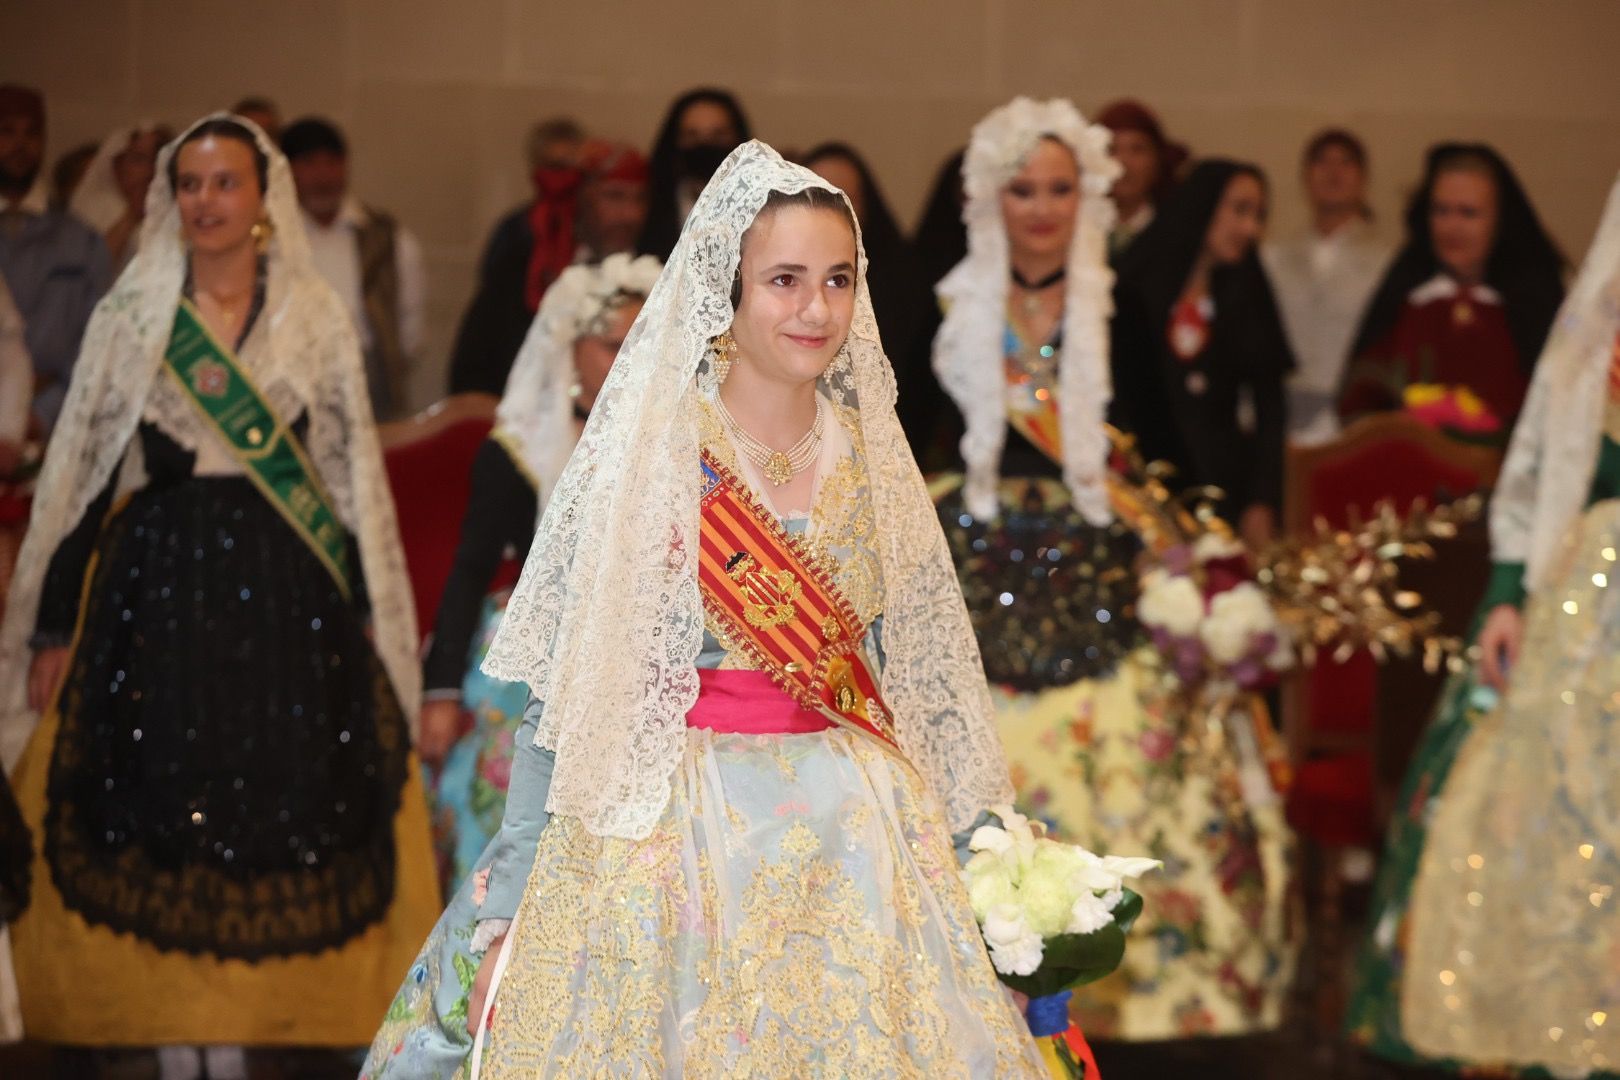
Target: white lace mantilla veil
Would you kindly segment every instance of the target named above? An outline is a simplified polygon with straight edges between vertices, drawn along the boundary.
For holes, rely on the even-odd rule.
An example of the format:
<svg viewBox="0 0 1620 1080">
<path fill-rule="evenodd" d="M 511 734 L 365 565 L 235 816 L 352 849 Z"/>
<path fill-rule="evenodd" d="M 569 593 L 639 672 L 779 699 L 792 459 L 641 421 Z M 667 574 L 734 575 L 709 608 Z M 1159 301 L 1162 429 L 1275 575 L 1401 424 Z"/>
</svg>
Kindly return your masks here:
<svg viewBox="0 0 1620 1080">
<path fill-rule="evenodd" d="M 1596 466 L 1609 398 L 1607 382 L 1620 320 L 1620 181 L 1616 179 L 1589 253 L 1550 331 L 1492 497 L 1490 527 L 1493 560 L 1526 563 L 1526 586 L 1534 590 L 1546 585 L 1568 531 L 1583 509 Z"/>
<path fill-rule="evenodd" d="M 555 486 L 576 443 L 570 389 L 575 380 L 572 345 L 602 317 L 614 296 L 647 296 L 663 268 L 655 256 L 614 254 L 597 263 L 568 266 L 547 290 L 514 363 L 496 411 L 496 432 L 514 444 L 537 487 L 542 507 Z"/>
<path fill-rule="evenodd" d="M 670 798 L 672 777 L 686 746 L 686 715 L 698 696 L 697 660 L 705 627 L 698 581 L 700 396 L 715 390 L 708 343 L 733 322 L 731 294 L 743 236 L 772 191 L 839 190 L 754 140 L 735 149 L 701 193 L 677 245 L 623 346 L 545 513 L 524 569 L 483 667 L 492 676 L 526 683 L 545 706 L 536 742 L 557 752 L 547 809 L 578 818 L 594 834 L 642 839 L 652 831 Z M 1009 799 L 1012 791 L 978 651 L 938 519 L 894 413 L 895 385 L 872 311 L 862 250 L 853 320 L 846 343 L 820 384 L 824 395 L 858 411 L 885 583 L 883 693 L 896 718 L 901 747 L 939 799 L 953 829 L 966 828 L 983 808 Z"/>
<path fill-rule="evenodd" d="M 69 211 L 100 234 L 105 234 L 125 213 L 125 201 L 117 182 L 114 161 L 137 134 L 153 131 L 158 126 L 149 120 L 116 129 L 100 143 L 69 203 Z"/>
<path fill-rule="evenodd" d="M 1107 238 L 1118 214 L 1108 192 L 1122 169 L 1109 153 L 1111 133 L 1100 125 L 1089 125 L 1074 104 L 1060 98 L 1042 102 L 1022 96 L 990 113 L 974 127 L 963 165 L 968 255 L 935 286 L 947 309 L 933 345 L 933 366 L 942 386 L 958 407 L 966 426 L 960 449 L 966 466 L 965 501 L 970 513 L 987 520 L 996 516 L 1000 460 L 1006 437 L 1006 382 L 1002 364 L 1010 272 L 1010 252 L 999 196 L 1043 137 L 1054 137 L 1071 150 L 1079 166 L 1082 197 L 1066 265 L 1064 307 L 1057 384 L 1064 480 L 1075 506 L 1089 521 L 1101 525 L 1111 520 L 1105 482 L 1110 445 L 1104 424 L 1112 393 L 1109 348 L 1113 276 L 1107 260 Z"/>
<path fill-rule="evenodd" d="M 188 266 L 177 206 L 167 178 L 168 163 L 185 135 L 162 150 L 149 192 L 138 252 L 96 308 L 87 328 L 66 399 L 39 477 L 28 533 L 21 548 L 0 634 L 0 754 L 7 770 L 14 766 L 38 717 L 26 704 L 26 679 L 43 578 L 57 548 L 121 464 L 143 418 L 191 450 L 212 435 L 181 391 L 159 373 Z M 265 207 L 271 228 L 265 303 L 259 319 L 268 332 L 266 348 L 250 348 L 241 360 L 283 419 L 307 410 L 309 421 L 305 445 L 343 525 L 356 535 L 379 655 L 413 728 L 421 696 L 415 612 L 394 510 L 371 413 L 358 342 L 343 303 L 313 268 L 287 161 L 251 121 L 221 113 L 202 120 L 231 119 L 250 130 L 269 162 Z M 143 480 L 133 462 L 122 469 L 118 492 L 131 491 Z"/>
</svg>

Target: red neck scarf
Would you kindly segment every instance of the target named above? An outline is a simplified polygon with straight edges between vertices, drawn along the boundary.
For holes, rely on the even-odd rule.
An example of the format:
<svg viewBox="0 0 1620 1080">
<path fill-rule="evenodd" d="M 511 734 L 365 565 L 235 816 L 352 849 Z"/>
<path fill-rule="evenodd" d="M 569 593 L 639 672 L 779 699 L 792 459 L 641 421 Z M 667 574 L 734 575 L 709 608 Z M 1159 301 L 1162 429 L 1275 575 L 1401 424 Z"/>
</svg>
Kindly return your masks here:
<svg viewBox="0 0 1620 1080">
<path fill-rule="evenodd" d="M 547 288 L 573 260 L 576 248 L 575 227 L 578 193 L 582 177 L 580 170 L 573 168 L 542 167 L 535 170 L 532 176 L 537 196 L 528 216 L 533 242 L 525 283 L 525 303 L 531 313 L 536 312 Z"/>
</svg>

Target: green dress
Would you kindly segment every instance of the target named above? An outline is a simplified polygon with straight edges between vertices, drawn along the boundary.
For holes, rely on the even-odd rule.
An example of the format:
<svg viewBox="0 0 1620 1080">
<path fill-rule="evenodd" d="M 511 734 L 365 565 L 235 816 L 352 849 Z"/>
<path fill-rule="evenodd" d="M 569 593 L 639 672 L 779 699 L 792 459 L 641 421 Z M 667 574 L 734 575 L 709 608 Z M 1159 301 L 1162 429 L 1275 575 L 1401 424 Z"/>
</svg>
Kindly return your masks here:
<svg viewBox="0 0 1620 1080">
<path fill-rule="evenodd" d="M 1496 705 L 1497 693 L 1477 682 L 1471 669 L 1452 677 L 1442 694 L 1436 713 L 1418 748 L 1395 805 L 1373 894 L 1369 934 L 1358 957 L 1346 1019 L 1348 1036 L 1375 1056 L 1399 1063 L 1458 1070 L 1478 1063 L 1430 1060 L 1408 1043 L 1401 1019 L 1402 980 L 1410 938 L 1409 906 L 1425 848 L 1434 800 L 1443 793 L 1452 769 L 1482 716 Z M 1496 563 L 1476 624 L 1475 635 L 1487 612 L 1502 604 L 1524 605 L 1523 563 Z M 1620 498 L 1620 445 L 1605 435 L 1586 506 Z M 1537 1068 L 1521 1074 L 1527 1078 L 1551 1075 Z M 1620 1076 L 1608 1072 L 1588 1074 L 1592 1077 Z"/>
</svg>

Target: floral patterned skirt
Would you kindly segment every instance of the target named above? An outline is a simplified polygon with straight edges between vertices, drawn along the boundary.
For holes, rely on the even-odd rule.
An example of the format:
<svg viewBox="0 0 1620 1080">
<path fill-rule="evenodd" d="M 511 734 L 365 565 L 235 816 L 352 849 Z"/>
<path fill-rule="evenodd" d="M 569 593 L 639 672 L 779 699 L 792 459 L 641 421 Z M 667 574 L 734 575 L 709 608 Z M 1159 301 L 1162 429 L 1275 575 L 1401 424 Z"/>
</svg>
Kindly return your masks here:
<svg viewBox="0 0 1620 1080">
<path fill-rule="evenodd" d="M 1055 835 L 1103 854 L 1144 855 L 1163 860 L 1164 868 L 1135 883 L 1146 901 L 1118 973 L 1076 991 L 1073 1014 L 1089 1038 L 1141 1041 L 1263 1032 L 1278 1027 L 1294 968 L 1296 945 L 1288 910 L 1288 868 L 1292 839 L 1279 802 L 1262 780 L 1247 717 L 1188 717 L 1162 686 L 1152 651 L 1144 649 L 1127 658 L 1112 676 L 1034 693 L 994 690 L 1000 727 L 1023 811 L 1048 822 Z"/>
<path fill-rule="evenodd" d="M 968 902 L 949 832 L 916 773 L 865 738 L 836 730 L 800 735 L 739 735 L 693 730 L 669 806 L 653 832 L 642 841 L 594 837 L 575 818 L 554 818 L 542 834 L 532 875 L 506 944 L 506 971 L 492 991 L 494 1004 L 478 1075 L 491 1078 L 604 1076 L 681 1077 L 791 1076 L 800 1077 L 1034 1078 L 1046 1075 L 1027 1027 L 995 977 Z"/>
<path fill-rule="evenodd" d="M 486 597 L 479 628 L 470 651 L 468 670 L 462 685 L 462 703 L 473 714 L 473 728 L 452 747 L 431 789 L 436 854 L 440 867 L 442 888 L 447 893 L 471 874 L 482 852 L 501 824 L 514 752 L 513 740 L 529 696 L 527 685 L 498 680 L 482 672 L 481 665 L 502 619 L 510 590 Z"/>
</svg>

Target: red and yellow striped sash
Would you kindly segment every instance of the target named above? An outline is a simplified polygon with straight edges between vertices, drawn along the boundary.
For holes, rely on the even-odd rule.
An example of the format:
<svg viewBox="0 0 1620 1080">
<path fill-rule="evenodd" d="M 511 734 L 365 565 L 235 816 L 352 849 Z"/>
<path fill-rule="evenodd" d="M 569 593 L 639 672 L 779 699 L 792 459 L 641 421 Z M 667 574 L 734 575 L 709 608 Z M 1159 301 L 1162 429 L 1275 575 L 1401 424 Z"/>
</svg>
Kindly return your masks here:
<svg viewBox="0 0 1620 1080">
<path fill-rule="evenodd" d="M 733 475 L 706 450 L 701 455 L 702 482 L 699 579 L 706 613 L 726 637 L 728 646 L 739 648 L 804 708 L 819 711 L 842 726 L 857 730 L 898 751 L 894 722 L 862 654 L 866 629 L 837 587 L 826 567 L 749 495 Z"/>
</svg>

